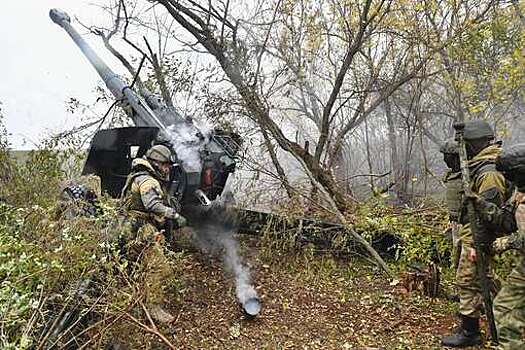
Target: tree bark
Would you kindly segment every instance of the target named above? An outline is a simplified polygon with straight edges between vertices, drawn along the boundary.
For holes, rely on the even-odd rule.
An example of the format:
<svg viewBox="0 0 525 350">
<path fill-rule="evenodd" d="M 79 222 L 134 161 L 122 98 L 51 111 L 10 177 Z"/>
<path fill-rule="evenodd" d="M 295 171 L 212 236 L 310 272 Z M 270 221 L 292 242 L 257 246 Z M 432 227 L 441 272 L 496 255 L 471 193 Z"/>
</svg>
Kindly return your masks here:
<svg viewBox="0 0 525 350">
<path fill-rule="evenodd" d="M 402 191 L 399 185 L 399 181 L 401 176 L 401 169 L 400 165 L 401 163 L 398 152 L 398 145 L 397 134 L 395 128 L 395 124 L 394 117 L 392 113 L 390 102 L 387 98 L 384 102 L 386 121 L 387 119 L 388 132 L 388 136 L 390 148 L 390 156 L 391 178 L 391 183 L 394 183 L 394 192 L 397 198 L 405 197 L 405 195 Z"/>
</svg>

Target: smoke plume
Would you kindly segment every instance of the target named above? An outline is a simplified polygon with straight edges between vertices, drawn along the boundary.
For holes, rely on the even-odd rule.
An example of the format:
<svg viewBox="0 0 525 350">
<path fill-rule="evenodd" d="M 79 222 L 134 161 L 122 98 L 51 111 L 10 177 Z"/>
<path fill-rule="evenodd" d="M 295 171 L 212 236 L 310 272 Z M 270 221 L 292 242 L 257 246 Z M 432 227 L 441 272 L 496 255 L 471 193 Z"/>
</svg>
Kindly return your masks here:
<svg viewBox="0 0 525 350">
<path fill-rule="evenodd" d="M 221 256 L 226 270 L 234 276 L 236 288 L 236 295 L 239 302 L 244 305 L 249 300 L 257 297 L 257 293 L 251 282 L 251 276 L 249 268 L 243 261 L 239 253 L 239 244 L 235 237 L 236 230 L 234 226 L 217 221 L 201 225 L 195 228 L 195 243 L 200 250 L 208 254 Z M 222 207 L 221 212 L 224 212 L 224 205 L 219 198 L 213 204 L 214 208 L 209 209 L 213 210 L 220 206 Z M 229 197 L 227 193 L 221 197 Z"/>
<path fill-rule="evenodd" d="M 239 302 L 244 305 L 249 300 L 257 297 L 257 292 L 251 283 L 250 270 L 243 262 L 239 253 L 239 245 L 235 237 L 236 227 L 231 223 L 236 220 L 224 220 L 228 214 L 230 205 L 233 204 L 233 196 L 231 192 L 225 189 L 222 195 L 213 202 L 211 206 L 201 213 L 204 220 L 194 227 L 195 231 L 195 243 L 203 252 L 214 255 L 221 255 L 226 270 L 234 276 L 236 287 L 236 295 Z M 195 125 L 184 123 L 178 123 L 168 127 L 172 144 L 186 171 L 199 172 L 203 169 L 200 153 L 202 146 L 208 142 L 212 131 L 211 126 L 204 124 Z"/>
<path fill-rule="evenodd" d="M 239 302 L 243 304 L 248 300 L 252 298 L 257 298 L 257 293 L 251 282 L 250 269 L 243 263 L 239 253 L 239 246 L 237 241 L 235 240 L 233 231 L 225 230 L 221 231 L 220 227 L 215 227 L 215 232 L 211 231 L 211 226 L 206 229 L 197 229 L 196 236 L 196 242 L 198 246 L 203 252 L 214 255 L 221 254 L 225 269 L 234 276 L 236 288 L 236 295 Z"/>
<path fill-rule="evenodd" d="M 183 162 L 185 170 L 192 172 L 200 172 L 202 169 L 202 163 L 200 155 L 200 150 L 204 144 L 208 143 L 212 130 L 210 126 L 205 124 L 197 125 L 186 123 L 178 123 L 169 126 L 167 129 L 171 138 L 171 142 L 177 154 L 177 157 Z"/>
</svg>

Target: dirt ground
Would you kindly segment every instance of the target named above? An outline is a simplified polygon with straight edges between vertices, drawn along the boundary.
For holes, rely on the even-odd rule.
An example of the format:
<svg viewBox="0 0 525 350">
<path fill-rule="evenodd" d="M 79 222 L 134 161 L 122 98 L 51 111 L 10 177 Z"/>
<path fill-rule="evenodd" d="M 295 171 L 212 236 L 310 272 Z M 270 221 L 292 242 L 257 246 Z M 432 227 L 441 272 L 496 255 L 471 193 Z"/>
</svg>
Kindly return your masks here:
<svg viewBox="0 0 525 350">
<path fill-rule="evenodd" d="M 252 277 L 262 303 L 262 311 L 255 319 L 249 320 L 244 316 L 236 299 L 233 279 L 224 272 L 220 260 L 208 258 L 196 252 L 182 254 L 177 269 L 180 283 L 169 302 L 170 310 L 176 319 L 169 326 L 163 326 L 159 329 L 176 348 L 187 349 L 440 349 L 439 338 L 455 326 L 456 305 L 443 298 L 428 299 L 417 292 L 406 293 L 397 282 L 391 280 L 361 259 L 335 259 L 325 254 L 294 254 L 262 258 L 254 242 L 244 246 L 244 254 L 252 272 Z M 161 343 L 150 338 L 148 342 L 142 341 L 134 347 L 148 349 L 165 349 Z"/>
</svg>

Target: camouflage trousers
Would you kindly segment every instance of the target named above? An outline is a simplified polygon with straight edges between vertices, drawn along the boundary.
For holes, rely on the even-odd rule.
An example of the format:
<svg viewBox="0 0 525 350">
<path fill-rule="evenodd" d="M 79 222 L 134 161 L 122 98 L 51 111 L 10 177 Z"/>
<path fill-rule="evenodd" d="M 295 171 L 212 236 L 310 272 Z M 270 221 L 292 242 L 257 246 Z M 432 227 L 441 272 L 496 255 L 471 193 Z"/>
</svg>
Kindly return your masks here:
<svg viewBox="0 0 525 350">
<path fill-rule="evenodd" d="M 138 228 L 135 239 L 131 240 L 126 247 L 128 259 L 132 261 L 136 264 L 133 274 L 143 284 L 146 303 L 149 305 L 162 304 L 164 297 L 164 289 L 166 282 L 173 276 L 170 263 L 164 252 L 163 241 L 156 241 L 155 237 L 158 232 L 157 228 L 153 225 L 146 223 Z"/>
<path fill-rule="evenodd" d="M 511 350 L 525 349 L 524 333 L 525 329 L 525 258 L 519 266 L 514 269 L 508 277 L 503 287 L 494 300 L 494 311 L 500 346 L 500 349 Z"/>
<path fill-rule="evenodd" d="M 479 318 L 483 302 L 482 292 L 478 275 L 478 271 L 476 262 L 473 262 L 468 259 L 468 256 L 471 246 L 464 243 L 463 244 L 460 255 L 458 267 L 456 273 L 456 288 L 457 286 L 460 301 L 459 306 L 459 311 L 462 315 L 474 318 Z M 494 295 L 497 291 L 497 285 L 498 285 L 493 276 L 491 266 L 493 260 L 489 258 L 488 264 L 486 272 L 491 286 L 491 291 Z"/>
</svg>

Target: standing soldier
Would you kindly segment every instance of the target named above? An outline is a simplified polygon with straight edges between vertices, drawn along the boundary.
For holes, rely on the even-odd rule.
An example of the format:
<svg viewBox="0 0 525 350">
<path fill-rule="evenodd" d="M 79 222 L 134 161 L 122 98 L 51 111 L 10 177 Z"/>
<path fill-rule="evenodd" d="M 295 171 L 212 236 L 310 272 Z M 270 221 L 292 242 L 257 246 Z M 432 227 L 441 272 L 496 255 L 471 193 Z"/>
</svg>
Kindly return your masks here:
<svg viewBox="0 0 525 350">
<path fill-rule="evenodd" d="M 449 216 L 449 224 L 446 233 L 450 233 L 453 247 L 451 256 L 453 265 L 455 269 L 457 268 L 461 249 L 461 245 L 458 234 L 460 226 L 459 219 L 462 201 L 462 187 L 460 163 L 457 142 L 453 139 L 448 139 L 440 148 L 441 153 L 443 153 L 444 161 L 449 169 L 446 174 L 443 181 L 446 187 L 446 193 L 445 197 Z"/>
<path fill-rule="evenodd" d="M 493 243 L 493 249 L 495 253 L 501 253 L 509 249 L 517 249 L 525 256 L 525 144 L 519 144 L 504 150 L 496 162 L 497 170 L 504 174 L 505 178 L 516 186 L 516 190 L 509 204 L 501 208 L 485 201 L 481 198 L 476 198 L 475 205 L 482 218 L 486 223 L 496 225 L 501 232 L 517 232 L 511 235 L 499 238 Z M 522 257 L 521 263 L 517 265 L 508 277 L 503 287 L 494 300 L 494 313 L 498 333 L 500 348 L 506 350 L 512 350 L 525 349 L 525 342 L 523 336 L 525 329 L 525 258 Z"/>
<path fill-rule="evenodd" d="M 165 283 L 171 276 L 170 264 L 163 252 L 164 237 L 162 233 L 162 228 L 167 220 L 173 220 L 179 228 L 186 224 L 185 218 L 169 205 L 167 194 L 165 187 L 174 158 L 169 148 L 163 145 L 155 145 L 148 150 L 144 158 L 135 158 L 132 163 L 132 168 L 122 192 L 123 204 L 132 223 L 132 230 L 135 236 L 133 240 L 127 244 L 128 256 L 133 259 L 140 260 L 141 271 L 144 276 L 144 287 L 146 300 L 151 316 L 161 322 L 168 323 L 172 321 L 173 317 L 161 307 L 163 300 L 162 290 Z"/>
<path fill-rule="evenodd" d="M 442 345 L 452 347 L 466 347 L 481 344 L 479 324 L 480 313 L 483 300 L 481 287 L 477 272 L 476 257 L 476 252 L 474 248 L 472 232 L 468 220 L 466 205 L 464 204 L 461 211 L 460 221 L 463 226 L 460 231 L 460 237 L 462 244 L 462 248 L 456 275 L 456 285 L 458 289 L 460 301 L 459 309 L 461 325 L 454 330 L 453 334 L 442 339 Z M 498 206 L 507 201 L 508 193 L 508 185 L 503 175 L 495 169 L 495 161 L 501 150 L 501 146 L 494 142 L 495 135 L 489 124 L 481 120 L 473 120 L 465 123 L 464 132 L 464 139 L 467 152 L 471 192 Z M 490 227 L 483 227 L 483 230 L 493 241 L 496 237 L 497 232 Z M 490 267 L 486 270 L 492 280 Z"/>
</svg>

